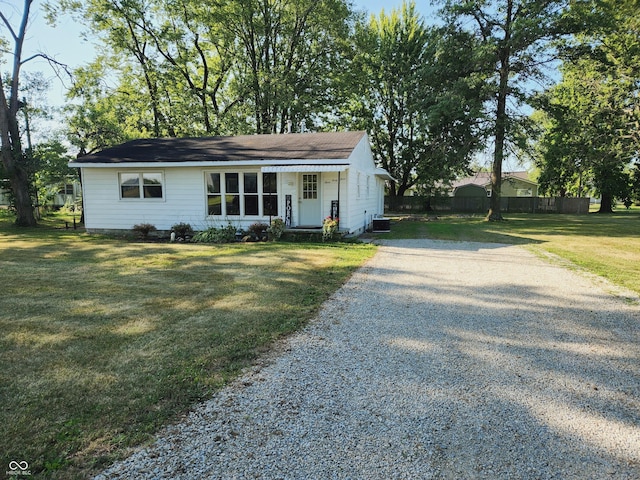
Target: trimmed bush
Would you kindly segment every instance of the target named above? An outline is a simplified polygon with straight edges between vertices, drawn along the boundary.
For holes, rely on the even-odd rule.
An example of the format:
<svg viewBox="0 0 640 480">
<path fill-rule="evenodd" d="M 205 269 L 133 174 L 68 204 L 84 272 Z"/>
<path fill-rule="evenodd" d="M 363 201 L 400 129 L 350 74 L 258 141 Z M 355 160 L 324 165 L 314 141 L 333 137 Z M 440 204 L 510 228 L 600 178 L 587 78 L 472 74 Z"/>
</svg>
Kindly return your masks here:
<svg viewBox="0 0 640 480">
<path fill-rule="evenodd" d="M 155 231 L 158 229 L 154 225 L 147 223 L 137 224 L 132 227 L 133 232 L 137 234 L 140 239 L 144 240 L 148 239 L 150 233 Z"/>
<path fill-rule="evenodd" d="M 186 223 L 179 223 L 172 226 L 171 229 L 176 235 L 176 237 L 185 239 L 188 236 L 192 236 L 194 232 L 190 224 Z"/>
<path fill-rule="evenodd" d="M 251 225 L 248 229 L 249 234 L 256 240 L 266 240 L 266 233 L 269 227 L 267 224 L 258 222 Z"/>
<path fill-rule="evenodd" d="M 192 242 L 201 243 L 233 243 L 236 239 L 236 228 L 230 224 L 224 227 L 212 227 L 206 230 L 197 233 L 192 237 Z"/>
</svg>

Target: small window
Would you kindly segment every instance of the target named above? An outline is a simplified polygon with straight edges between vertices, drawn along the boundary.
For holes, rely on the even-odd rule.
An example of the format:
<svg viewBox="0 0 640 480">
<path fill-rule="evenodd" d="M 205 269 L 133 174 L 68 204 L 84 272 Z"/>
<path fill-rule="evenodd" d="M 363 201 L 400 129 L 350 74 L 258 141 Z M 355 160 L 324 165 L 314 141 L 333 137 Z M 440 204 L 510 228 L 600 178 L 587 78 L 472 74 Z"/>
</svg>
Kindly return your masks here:
<svg viewBox="0 0 640 480">
<path fill-rule="evenodd" d="M 162 198 L 162 175 L 159 173 L 142 173 L 143 183 L 143 194 L 144 198 Z"/>
<path fill-rule="evenodd" d="M 318 199 L 318 174 L 303 174 L 303 199 Z"/>
<path fill-rule="evenodd" d="M 225 189 L 226 195 L 225 199 L 226 203 L 226 215 L 240 215 L 239 174 L 237 173 L 225 173 Z"/>
<path fill-rule="evenodd" d="M 277 177 L 277 173 L 263 173 L 263 215 L 276 216 L 278 215 Z"/>
<path fill-rule="evenodd" d="M 222 202 L 220 177 L 220 173 L 211 173 L 207 175 L 208 210 L 208 215 L 222 215 Z"/>
<path fill-rule="evenodd" d="M 139 174 L 122 173 L 120 176 L 120 180 L 121 198 L 140 198 L 140 193 L 139 182 L 140 178 Z"/>
<path fill-rule="evenodd" d="M 74 193 L 74 191 L 73 184 L 66 184 L 57 192 L 61 195 L 73 195 Z"/>
<path fill-rule="evenodd" d="M 119 173 L 120 191 L 121 199 L 137 199 L 141 198 L 152 199 L 154 198 L 159 199 L 163 199 L 163 179 L 161 173 Z"/>
<path fill-rule="evenodd" d="M 239 193 L 239 173 L 225 173 L 225 183 L 226 193 Z"/>
<path fill-rule="evenodd" d="M 225 196 L 226 208 L 226 215 L 240 215 L 240 195 L 234 195 L 228 194 Z"/>
<path fill-rule="evenodd" d="M 263 193 L 270 193 L 274 194 L 277 193 L 276 173 L 263 173 Z"/>
<path fill-rule="evenodd" d="M 244 173 L 243 176 L 244 198 L 244 215 L 259 215 L 258 204 L 259 206 L 258 197 L 258 173 Z"/>
</svg>

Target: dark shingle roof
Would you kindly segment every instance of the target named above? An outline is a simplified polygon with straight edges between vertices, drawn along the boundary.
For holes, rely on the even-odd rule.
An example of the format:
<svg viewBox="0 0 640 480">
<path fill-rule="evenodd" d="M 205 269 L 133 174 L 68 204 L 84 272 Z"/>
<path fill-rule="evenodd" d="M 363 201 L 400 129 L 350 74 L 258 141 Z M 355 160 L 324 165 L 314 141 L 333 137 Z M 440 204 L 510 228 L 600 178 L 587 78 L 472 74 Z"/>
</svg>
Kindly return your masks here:
<svg viewBox="0 0 640 480">
<path fill-rule="evenodd" d="M 267 135 L 223 136 L 188 138 L 141 139 L 132 141 L 78 158 L 74 163 L 86 164 L 97 163 L 160 162 L 183 162 L 273 160 L 304 160 L 347 159 L 366 132 L 358 131 L 356 132 L 337 132 Z"/>
</svg>

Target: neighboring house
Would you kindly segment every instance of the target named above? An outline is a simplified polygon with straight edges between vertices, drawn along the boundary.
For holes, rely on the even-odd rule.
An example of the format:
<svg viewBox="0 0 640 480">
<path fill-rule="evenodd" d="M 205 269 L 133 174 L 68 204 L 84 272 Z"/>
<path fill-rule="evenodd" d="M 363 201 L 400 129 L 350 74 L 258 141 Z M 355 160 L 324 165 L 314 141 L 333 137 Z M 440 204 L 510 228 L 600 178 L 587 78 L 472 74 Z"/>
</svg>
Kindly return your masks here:
<svg viewBox="0 0 640 480">
<path fill-rule="evenodd" d="M 519 172 L 507 172 L 503 173 L 501 188 L 501 197 L 538 197 L 538 183 L 529 180 L 527 171 Z M 452 183 L 451 196 L 458 197 L 470 197 L 491 196 L 491 173 L 487 172 L 478 172 L 472 176 L 460 179 Z"/>
<path fill-rule="evenodd" d="M 4 188 L 2 185 L 3 182 L 0 181 L 0 207 L 6 207 L 10 205 L 10 191 L 8 188 Z"/>
<path fill-rule="evenodd" d="M 50 200 L 44 202 L 39 206 L 58 208 L 66 206 L 80 207 L 82 195 L 80 183 L 74 179 L 67 179 L 66 182 L 56 185 L 49 186 L 48 189 L 52 191 Z M 11 191 L 7 188 L 2 188 L 2 183 L 0 183 L 0 207 L 8 207 L 11 203 Z M 41 198 L 39 202 L 43 202 Z"/>
<path fill-rule="evenodd" d="M 57 186 L 53 186 L 55 192 L 52 196 L 50 203 L 55 208 L 67 206 L 81 207 L 82 191 L 80 183 L 75 179 L 67 179 L 65 182 Z"/>
<path fill-rule="evenodd" d="M 368 137 L 365 132 L 330 132 L 274 135 L 256 135 L 229 137 L 174 138 L 134 140 L 73 161 L 68 164 L 81 170 L 85 224 L 87 231 L 129 230 L 136 224 L 151 223 L 159 230 L 170 230 L 173 225 L 184 221 L 197 230 L 229 224 L 245 229 L 255 222 L 268 223 L 272 218 L 281 217 L 290 228 L 319 228 L 327 216 L 339 217 L 340 231 L 360 233 L 370 226 L 373 218 L 384 215 L 384 183 L 391 178 L 386 171 L 375 166 Z"/>
</svg>

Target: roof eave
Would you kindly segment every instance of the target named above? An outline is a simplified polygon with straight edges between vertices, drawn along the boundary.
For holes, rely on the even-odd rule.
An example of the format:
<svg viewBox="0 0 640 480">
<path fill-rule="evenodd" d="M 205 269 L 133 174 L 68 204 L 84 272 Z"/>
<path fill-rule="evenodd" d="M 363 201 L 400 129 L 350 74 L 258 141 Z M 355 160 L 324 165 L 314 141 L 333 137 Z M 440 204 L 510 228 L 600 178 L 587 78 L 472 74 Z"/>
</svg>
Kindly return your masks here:
<svg viewBox="0 0 640 480">
<path fill-rule="evenodd" d="M 241 167 L 257 166 L 260 167 L 269 165 L 276 166 L 299 165 L 347 165 L 351 163 L 348 159 L 289 159 L 285 160 L 263 159 L 258 160 L 230 161 L 164 161 L 142 162 L 87 162 L 73 161 L 68 163 L 68 166 L 74 168 L 170 168 L 193 167 L 206 167 L 210 168 L 221 167 Z"/>
</svg>

